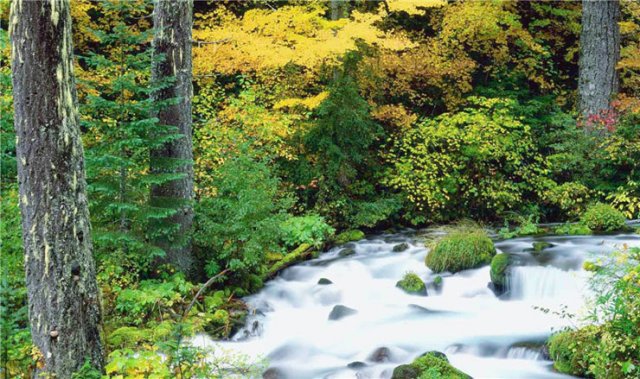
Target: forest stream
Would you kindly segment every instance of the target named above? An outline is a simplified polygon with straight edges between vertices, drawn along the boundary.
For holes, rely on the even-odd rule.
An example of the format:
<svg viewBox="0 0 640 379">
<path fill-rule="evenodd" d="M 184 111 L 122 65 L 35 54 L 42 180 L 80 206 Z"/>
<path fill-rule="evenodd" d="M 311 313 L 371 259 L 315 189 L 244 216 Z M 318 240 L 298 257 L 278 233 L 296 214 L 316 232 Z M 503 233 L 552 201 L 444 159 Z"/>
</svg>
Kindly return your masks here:
<svg viewBox="0 0 640 379">
<path fill-rule="evenodd" d="M 423 264 L 428 251 L 423 243 L 441 231 L 427 230 L 373 236 L 361 241 L 329 250 L 316 259 L 288 268 L 256 294 L 245 299 L 252 311 L 245 326 L 228 342 L 218 343 L 201 334 L 193 342 L 198 345 L 215 344 L 254 356 L 267 357 L 273 378 L 390 378 L 394 367 L 411 361 L 424 352 L 437 350 L 445 353 L 453 365 L 475 378 L 555 378 L 568 377 L 553 371 L 551 362 L 543 349 L 544 343 L 553 331 L 576 324 L 584 314 L 585 297 L 590 291 L 582 265 L 585 260 L 609 253 L 624 245 L 640 247 L 640 236 L 632 234 L 601 236 L 556 236 L 519 238 L 496 242 L 496 249 L 515 256 L 516 265 L 512 267 L 507 291 L 498 296 L 490 288 L 489 266 L 463 271 L 454 275 L 444 275 L 440 289 L 433 283 L 436 276 Z M 410 295 L 396 287 L 396 283 L 408 270 L 417 273 L 427 284 L 428 296 Z M 537 240 L 552 244 L 536 254 L 532 247 Z M 409 243 L 409 248 L 402 252 L 393 252 L 393 247 L 403 242 Z M 339 254 L 346 247 L 354 248 L 355 254 L 343 257 Z M 318 284 L 322 278 L 330 280 L 331 284 Z"/>
</svg>

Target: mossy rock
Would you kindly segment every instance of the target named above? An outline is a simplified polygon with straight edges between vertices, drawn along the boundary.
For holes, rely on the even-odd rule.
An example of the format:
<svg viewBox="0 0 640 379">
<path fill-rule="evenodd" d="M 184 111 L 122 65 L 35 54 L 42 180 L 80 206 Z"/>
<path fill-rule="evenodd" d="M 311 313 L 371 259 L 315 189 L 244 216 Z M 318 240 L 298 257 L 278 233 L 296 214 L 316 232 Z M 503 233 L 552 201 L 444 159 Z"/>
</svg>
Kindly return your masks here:
<svg viewBox="0 0 640 379">
<path fill-rule="evenodd" d="M 542 251 L 553 246 L 554 245 L 550 243 L 545 241 L 536 241 L 532 243 L 533 248 L 533 252 L 537 253 Z"/>
<path fill-rule="evenodd" d="M 399 252 L 403 252 L 409 249 L 409 244 L 405 242 L 404 242 L 394 246 L 392 249 L 393 252 L 397 253 Z"/>
<path fill-rule="evenodd" d="M 561 235 L 591 235 L 592 231 L 589 227 L 583 224 L 579 223 L 573 223 L 575 224 L 568 223 L 559 226 L 554 229 L 554 234 Z"/>
<path fill-rule="evenodd" d="M 512 262 L 511 256 L 508 254 L 502 253 L 494 256 L 492 260 L 491 259 L 490 276 L 491 280 L 494 285 L 495 289 L 501 291 L 505 289 L 507 285 L 507 281 L 509 268 Z"/>
<path fill-rule="evenodd" d="M 548 346 L 550 358 L 554 361 L 554 367 L 558 372 L 581 377 L 589 376 L 589 355 L 594 351 L 598 350 L 598 327 L 592 325 L 576 330 L 568 330 L 562 331 L 551 336 L 548 342 Z"/>
<path fill-rule="evenodd" d="M 443 278 L 439 275 L 437 275 L 433 280 L 433 284 L 436 288 L 440 288 L 442 286 L 443 282 Z"/>
<path fill-rule="evenodd" d="M 396 287 L 397 287 L 410 294 L 426 295 L 426 285 L 417 274 L 410 272 L 406 273 L 402 279 L 396 283 Z"/>
<path fill-rule="evenodd" d="M 430 378 L 465 379 L 471 379 L 471 376 L 468 375 L 452 366 L 444 354 L 439 352 L 428 352 L 417 358 L 411 364 L 398 366 L 393 370 L 392 379 L 407 379 Z"/>
<path fill-rule="evenodd" d="M 590 230 L 598 232 L 612 232 L 626 229 L 626 218 L 621 212 L 610 205 L 601 203 L 596 203 L 596 204 L 589 206 L 580 219 L 581 223 L 589 228 Z"/>
<path fill-rule="evenodd" d="M 464 270 L 474 268 L 489 263 L 496 252 L 493 242 L 484 231 L 478 230 L 467 232 L 454 232 L 441 239 L 428 254 L 425 261 L 426 265 L 434 272 L 438 273 L 448 271 L 454 273 Z"/>
<path fill-rule="evenodd" d="M 337 245 L 345 244 L 345 243 L 357 241 L 361 240 L 365 238 L 365 233 L 359 230 L 355 229 L 353 230 L 349 230 L 341 233 L 337 235 L 334 239 L 334 243 Z"/>
<path fill-rule="evenodd" d="M 344 257 L 349 256 L 356 254 L 356 251 L 352 248 L 344 248 L 346 249 L 342 249 L 338 254 L 340 257 Z"/>
</svg>

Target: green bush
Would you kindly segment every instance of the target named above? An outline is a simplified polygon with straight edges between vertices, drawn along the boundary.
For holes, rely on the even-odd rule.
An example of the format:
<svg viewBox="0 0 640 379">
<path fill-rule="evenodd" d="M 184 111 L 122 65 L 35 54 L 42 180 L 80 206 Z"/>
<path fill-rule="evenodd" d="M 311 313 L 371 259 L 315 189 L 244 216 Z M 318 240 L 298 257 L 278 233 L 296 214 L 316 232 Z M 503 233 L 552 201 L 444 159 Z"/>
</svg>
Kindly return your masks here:
<svg viewBox="0 0 640 379">
<path fill-rule="evenodd" d="M 452 366 L 444 354 L 437 352 L 429 352 L 413 360 L 412 364 L 398 366 L 393 370 L 392 379 L 413 379 L 418 378 L 423 379 L 437 379 L 441 378 L 454 379 L 470 379 L 470 376 Z"/>
<path fill-rule="evenodd" d="M 472 230 L 470 231 L 455 231 L 439 240 L 433 249 L 428 254 L 425 261 L 426 264 L 432 271 L 437 273 L 447 271 L 454 273 L 460 271 L 477 267 L 490 262 L 496 251 L 493 243 L 483 230 Z"/>
<path fill-rule="evenodd" d="M 491 262 L 490 273 L 490 277 L 492 282 L 496 288 L 501 289 L 505 288 L 507 284 L 508 269 L 511 262 L 511 258 L 510 255 L 503 253 L 494 256 Z"/>
<path fill-rule="evenodd" d="M 254 160 L 245 155 L 229 159 L 220 167 L 213 181 L 216 191 L 215 196 L 202 198 L 196 205 L 194 243 L 199 259 L 204 263 L 207 276 L 212 276 L 226 268 L 232 269 L 235 284 L 244 288 L 249 274 L 261 275 L 266 269 L 266 252 L 284 253 L 284 248 L 280 245 L 283 222 L 289 217 L 286 212 L 291 204 L 289 199 L 280 195 L 279 190 L 280 181 L 272 173 L 266 163 Z"/>
<path fill-rule="evenodd" d="M 290 217 L 281 224 L 281 229 L 285 245 L 290 248 L 299 246 L 304 243 L 319 247 L 329 238 L 335 233 L 335 229 L 328 225 L 323 217 L 311 214 L 303 216 Z"/>
<path fill-rule="evenodd" d="M 593 231 L 604 232 L 609 232 L 624 229 L 626 220 L 624 216 L 621 212 L 610 205 L 601 203 L 596 203 L 596 204 L 589 206 L 580 219 L 583 224 Z"/>
<path fill-rule="evenodd" d="M 583 377 L 588 375 L 589 371 L 589 355 L 594 351 L 598 349 L 597 334 L 597 327 L 593 326 L 577 330 L 566 330 L 552 335 L 548 342 L 549 354 L 554 363 L 554 367 L 561 373 Z"/>
<path fill-rule="evenodd" d="M 390 164 L 390 168 L 385 174 L 384 183 L 404 193 L 408 202 L 414 206 L 414 212 L 425 216 L 429 222 L 469 217 L 492 218 L 498 213 L 521 208 L 526 198 L 534 196 L 540 185 L 545 169 L 545 161 L 538 153 L 530 130 L 513 111 L 516 102 L 512 99 L 471 97 L 469 101 L 470 106 L 456 113 L 446 113 L 434 118 L 426 118 L 396 139 L 385 157 Z"/>
<path fill-rule="evenodd" d="M 508 223 L 509 222 L 505 221 L 505 226 L 498 231 L 499 236 L 504 239 L 508 239 L 521 236 L 528 236 L 540 234 L 544 231 L 537 226 L 537 218 L 536 220 L 532 214 L 527 217 L 519 216 L 517 219 L 517 226 L 513 229 L 510 228 Z"/>
<path fill-rule="evenodd" d="M 406 272 L 401 281 L 396 282 L 396 287 L 400 288 L 406 292 L 412 294 L 426 294 L 426 285 L 418 275 L 412 272 Z"/>
</svg>

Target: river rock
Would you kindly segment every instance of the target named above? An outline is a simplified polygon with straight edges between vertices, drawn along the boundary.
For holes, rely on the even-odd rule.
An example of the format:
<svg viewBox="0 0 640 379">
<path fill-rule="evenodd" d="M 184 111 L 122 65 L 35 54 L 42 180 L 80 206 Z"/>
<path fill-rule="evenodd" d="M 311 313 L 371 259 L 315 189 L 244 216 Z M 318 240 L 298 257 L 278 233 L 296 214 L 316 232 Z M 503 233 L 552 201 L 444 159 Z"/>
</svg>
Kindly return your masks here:
<svg viewBox="0 0 640 379">
<path fill-rule="evenodd" d="M 393 246 L 392 251 L 396 253 L 401 252 L 403 252 L 409 249 L 409 244 L 405 242 Z"/>
<path fill-rule="evenodd" d="M 345 248 L 340 251 L 338 255 L 341 257 L 344 257 L 353 255 L 356 253 L 354 249 L 352 248 Z"/>
<path fill-rule="evenodd" d="M 392 379 L 415 379 L 420 377 L 421 370 L 413 365 L 405 364 L 397 367 L 393 370 Z"/>
<path fill-rule="evenodd" d="M 390 360 L 391 352 L 388 347 L 381 347 L 377 349 L 369 356 L 368 361 L 379 363 L 386 362 Z"/>
<path fill-rule="evenodd" d="M 319 285 L 327 285 L 332 284 L 334 283 L 330 280 L 326 278 L 320 278 L 317 283 Z"/>
<path fill-rule="evenodd" d="M 329 315 L 328 319 L 331 320 L 339 320 L 341 319 L 357 313 L 357 310 L 348 307 L 343 305 L 336 305 L 334 307 Z"/>
<path fill-rule="evenodd" d="M 550 243 L 545 241 L 537 241 L 533 243 L 532 248 L 532 253 L 538 253 L 543 251 L 544 250 L 553 246 L 554 245 Z"/>
<path fill-rule="evenodd" d="M 359 361 L 355 361 L 350 363 L 347 365 L 348 368 L 356 370 L 359 369 L 363 368 L 367 366 L 366 363 Z"/>
<path fill-rule="evenodd" d="M 271 367 L 264 372 L 262 376 L 263 379 L 286 379 L 286 377 L 283 372 L 279 369 L 274 367 Z"/>
</svg>

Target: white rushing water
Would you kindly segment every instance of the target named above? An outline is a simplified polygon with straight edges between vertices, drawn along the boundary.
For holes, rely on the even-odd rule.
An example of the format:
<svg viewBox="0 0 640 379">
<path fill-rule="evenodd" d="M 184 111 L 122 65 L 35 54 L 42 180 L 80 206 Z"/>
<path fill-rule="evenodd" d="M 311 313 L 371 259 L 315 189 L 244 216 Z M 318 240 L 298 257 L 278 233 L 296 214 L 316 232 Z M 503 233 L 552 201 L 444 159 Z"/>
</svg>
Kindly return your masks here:
<svg viewBox="0 0 640 379">
<path fill-rule="evenodd" d="M 258 293 L 245 299 L 253 313 L 247 320 L 247 326 L 236 334 L 232 342 L 217 343 L 202 335 L 193 340 L 193 344 L 209 346 L 218 344 L 254 357 L 266 357 L 278 378 L 300 379 L 309 378 L 389 378 L 395 366 L 409 362 L 426 351 L 438 350 L 446 353 L 452 364 L 475 378 L 565 378 L 553 371 L 551 362 L 545 359 L 541 346 L 552 332 L 575 322 L 560 315 L 567 312 L 580 316 L 588 289 L 586 273 L 581 268 L 584 260 L 608 253 L 625 243 L 631 246 L 640 246 L 640 240 L 634 235 L 577 237 L 522 238 L 496 243 L 497 250 L 514 255 L 520 265 L 512 269 L 508 292 L 498 297 L 487 287 L 490 280 L 488 266 L 461 272 L 454 275 L 443 274 L 443 286 L 438 290 L 431 284 L 435 276 L 423 263 L 428 252 L 414 232 L 376 236 L 350 245 L 357 253 L 347 257 L 338 257 L 342 247 L 332 249 L 319 258 L 287 269 Z M 396 283 L 408 270 L 417 273 L 428 285 L 428 296 L 409 295 L 395 287 Z M 339 320 L 329 320 L 329 315 L 337 304 L 357 311 Z M 530 252 L 533 241 L 549 241 L 553 246 L 534 256 Z M 395 254 L 391 249 L 400 242 L 409 242 L 410 249 Z M 318 285 L 321 278 L 329 279 L 333 284 Z"/>
</svg>

